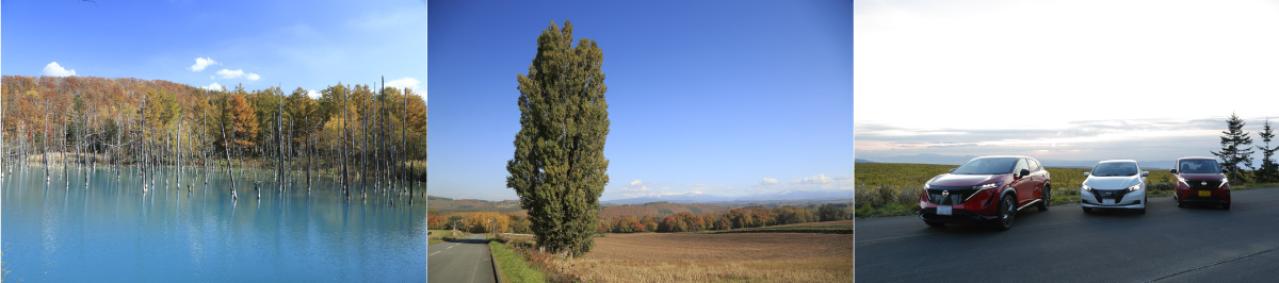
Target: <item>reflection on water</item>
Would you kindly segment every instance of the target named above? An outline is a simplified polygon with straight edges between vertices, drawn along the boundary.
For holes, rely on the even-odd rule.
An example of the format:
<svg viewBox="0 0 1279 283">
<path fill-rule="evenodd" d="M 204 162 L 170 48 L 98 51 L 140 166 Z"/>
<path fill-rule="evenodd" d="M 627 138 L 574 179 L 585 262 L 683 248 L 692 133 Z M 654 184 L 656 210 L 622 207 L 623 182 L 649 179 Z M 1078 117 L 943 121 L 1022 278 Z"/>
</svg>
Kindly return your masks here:
<svg viewBox="0 0 1279 283">
<path fill-rule="evenodd" d="M 245 170 L 247 181 L 237 176 L 239 201 L 233 201 L 225 174 L 212 174 L 205 185 L 203 170 L 184 170 L 181 187 L 174 182 L 174 170 L 163 170 L 144 194 L 138 170 L 129 169 L 118 173 L 100 166 L 98 170 L 70 171 L 69 183 L 57 169 L 46 184 L 43 167 L 28 167 L 6 172 L 0 192 L 3 202 L 2 259 L 5 282 L 93 282 L 112 281 L 135 282 L 421 282 L 425 280 L 426 213 L 424 192 L 419 183 L 412 201 L 403 191 L 388 191 L 384 181 L 378 191 L 369 182 L 367 199 L 362 199 L 356 185 L 350 201 L 343 200 L 339 184 L 318 179 L 308 194 L 303 179 L 282 191 L 277 190 L 270 171 L 259 172 L 261 199 L 256 198 L 251 170 Z M 82 174 L 90 174 L 87 184 Z"/>
</svg>

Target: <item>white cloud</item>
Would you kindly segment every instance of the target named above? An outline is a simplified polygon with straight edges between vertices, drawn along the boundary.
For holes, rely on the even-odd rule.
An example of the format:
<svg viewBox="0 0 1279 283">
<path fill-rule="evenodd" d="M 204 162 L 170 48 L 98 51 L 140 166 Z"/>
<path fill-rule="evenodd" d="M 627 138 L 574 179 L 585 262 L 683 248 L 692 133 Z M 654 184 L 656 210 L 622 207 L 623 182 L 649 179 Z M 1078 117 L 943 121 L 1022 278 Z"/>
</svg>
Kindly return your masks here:
<svg viewBox="0 0 1279 283">
<path fill-rule="evenodd" d="M 241 69 L 221 69 L 216 72 L 218 76 L 224 79 L 238 79 L 242 78 L 251 81 L 256 81 L 260 79 L 260 75 L 250 72 L 246 72 Z"/>
<path fill-rule="evenodd" d="M 233 70 L 229 69 L 222 69 L 217 71 L 217 75 L 225 79 L 230 79 L 239 78 L 245 75 L 243 69 L 237 69 Z"/>
<path fill-rule="evenodd" d="M 46 65 L 43 70 L 43 76 L 62 77 L 75 76 L 77 72 L 73 69 L 67 69 L 63 67 L 54 61 Z"/>
<path fill-rule="evenodd" d="M 207 90 L 216 91 L 225 91 L 225 86 L 222 85 L 216 82 L 214 82 L 202 87 L 200 87 Z"/>
<path fill-rule="evenodd" d="M 819 174 L 819 175 L 808 177 L 801 178 L 795 182 L 798 184 L 817 185 L 828 185 L 832 183 L 832 179 L 824 174 Z"/>
<path fill-rule="evenodd" d="M 209 66 L 219 64 L 218 62 L 210 58 L 206 57 L 195 57 L 195 62 L 189 69 L 194 72 L 199 72 L 205 70 Z"/>
<path fill-rule="evenodd" d="M 853 81 L 855 128 L 868 124 L 892 125 L 920 135 L 936 133 L 928 129 L 1048 129 L 1069 127 L 1069 121 L 1086 119 L 1113 120 L 1223 116 L 1235 111 L 1242 116 L 1279 115 L 1274 103 L 1279 84 L 1273 83 L 1279 72 L 1279 36 L 1274 36 L 1279 23 L 1279 3 L 1268 1 L 1235 1 L 1209 6 L 1197 1 L 1138 0 L 1134 1 L 1081 0 L 1077 1 L 922 1 L 858 1 L 854 10 Z M 1208 103 L 1187 103 L 1187 99 L 1210 99 Z"/>
<path fill-rule="evenodd" d="M 769 177 L 764 177 L 761 182 L 764 185 L 775 185 L 780 183 L 778 179 L 777 178 Z"/>
<path fill-rule="evenodd" d="M 308 89 L 306 95 L 311 98 L 314 99 L 319 99 L 322 95 L 321 93 L 313 89 Z"/>
<path fill-rule="evenodd" d="M 407 88 L 412 89 L 413 92 L 419 94 L 423 93 L 419 91 L 421 86 L 421 82 L 417 79 L 410 77 L 402 77 L 404 78 L 397 79 L 390 81 L 386 82 L 386 86 L 388 87 L 400 89 Z"/>
</svg>

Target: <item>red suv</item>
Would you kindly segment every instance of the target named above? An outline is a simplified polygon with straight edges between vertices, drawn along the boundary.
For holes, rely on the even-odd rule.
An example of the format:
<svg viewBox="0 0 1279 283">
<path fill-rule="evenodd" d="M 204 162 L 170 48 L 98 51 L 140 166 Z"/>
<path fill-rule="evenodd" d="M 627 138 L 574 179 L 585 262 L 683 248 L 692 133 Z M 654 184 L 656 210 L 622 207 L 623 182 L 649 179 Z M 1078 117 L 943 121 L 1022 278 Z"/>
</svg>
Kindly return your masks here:
<svg viewBox="0 0 1279 283">
<path fill-rule="evenodd" d="M 943 227 L 946 223 L 961 222 L 991 223 L 1001 230 L 1006 230 L 1010 228 L 1018 211 L 1035 204 L 1040 211 L 1046 211 L 1050 204 L 1051 190 L 1050 175 L 1036 159 L 1024 156 L 985 156 L 972 159 L 949 173 L 939 175 L 931 179 L 925 184 L 920 196 L 918 213 L 924 222 L 933 227 Z"/>
<path fill-rule="evenodd" d="M 1177 202 L 1179 207 L 1184 207 L 1188 204 L 1207 204 L 1219 206 L 1228 210 L 1231 204 L 1230 187 L 1224 171 L 1215 158 L 1207 157 L 1184 157 L 1177 160 L 1177 168 L 1169 171 L 1176 176 L 1178 181 L 1175 186 L 1174 198 Z"/>
</svg>

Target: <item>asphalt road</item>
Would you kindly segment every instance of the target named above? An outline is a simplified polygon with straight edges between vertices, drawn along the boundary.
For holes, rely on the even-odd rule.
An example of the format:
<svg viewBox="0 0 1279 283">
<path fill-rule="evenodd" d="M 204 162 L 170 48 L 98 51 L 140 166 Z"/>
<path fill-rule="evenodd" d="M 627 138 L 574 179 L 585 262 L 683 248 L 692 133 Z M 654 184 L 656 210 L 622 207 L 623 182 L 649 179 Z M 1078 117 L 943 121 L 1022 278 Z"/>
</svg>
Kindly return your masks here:
<svg viewBox="0 0 1279 283">
<path fill-rule="evenodd" d="M 483 240 L 483 235 L 473 235 L 466 240 L 455 242 L 446 242 L 428 245 L 428 282 L 463 283 L 496 282 L 491 261 L 490 251 L 487 242 Z"/>
<path fill-rule="evenodd" d="M 1178 208 L 1171 198 L 1152 198 L 1146 214 L 1117 213 L 1084 214 L 1077 204 L 1056 205 L 1044 213 L 1030 207 L 1018 214 L 1012 229 L 1002 232 L 975 226 L 950 226 L 940 229 L 930 228 L 915 216 L 857 219 L 855 244 L 857 281 L 866 282 L 1197 282 L 1272 282 L 1279 277 L 1279 189 L 1257 189 L 1232 192 L 1233 205 L 1229 211 L 1212 208 Z"/>
</svg>

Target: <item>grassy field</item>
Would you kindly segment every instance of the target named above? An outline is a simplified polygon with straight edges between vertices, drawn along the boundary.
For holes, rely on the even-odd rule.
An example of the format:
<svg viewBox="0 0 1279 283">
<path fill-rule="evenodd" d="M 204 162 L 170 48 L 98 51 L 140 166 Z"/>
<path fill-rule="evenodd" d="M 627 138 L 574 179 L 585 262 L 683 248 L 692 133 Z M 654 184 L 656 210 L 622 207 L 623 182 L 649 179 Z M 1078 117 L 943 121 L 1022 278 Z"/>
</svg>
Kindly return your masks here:
<svg viewBox="0 0 1279 283">
<path fill-rule="evenodd" d="M 842 234 L 851 234 L 854 225 L 853 220 L 841 220 L 839 221 L 831 221 L 800 223 L 753 228 L 737 229 L 726 231 L 716 231 L 711 233 L 819 233 Z"/>
<path fill-rule="evenodd" d="M 532 266 L 519 254 L 514 250 L 503 243 L 496 241 L 489 242 L 491 252 L 499 268 L 498 271 L 503 282 L 526 282 L 530 283 L 547 282 L 546 276 L 538 269 Z"/>
<path fill-rule="evenodd" d="M 551 273 L 560 274 L 569 281 L 590 282 L 850 282 L 852 278 L 852 234 L 784 233 L 742 233 L 720 234 L 694 233 L 636 233 L 632 234 L 609 234 L 605 237 L 596 237 L 592 251 L 579 258 L 531 256 Z"/>
<path fill-rule="evenodd" d="M 455 238 L 463 236 L 459 233 L 454 236 L 451 230 L 429 230 L 428 240 L 428 244 L 435 244 L 441 242 L 443 242 L 445 237 L 453 236 Z"/>
</svg>

